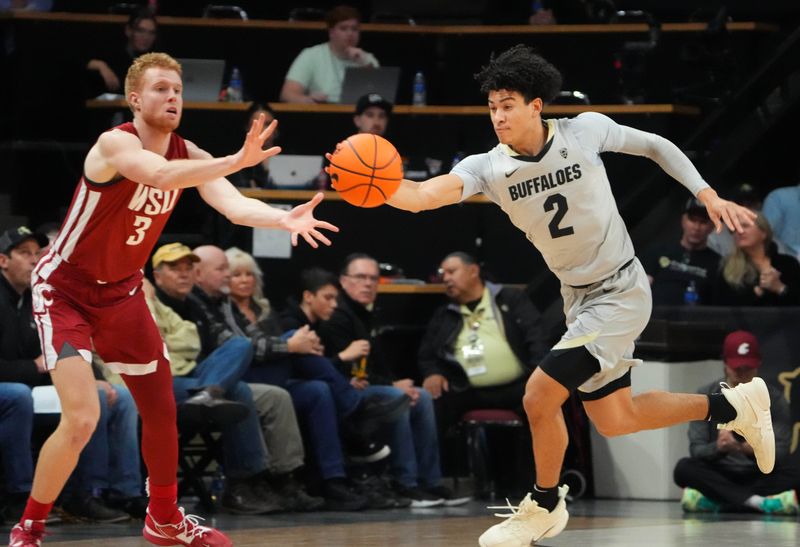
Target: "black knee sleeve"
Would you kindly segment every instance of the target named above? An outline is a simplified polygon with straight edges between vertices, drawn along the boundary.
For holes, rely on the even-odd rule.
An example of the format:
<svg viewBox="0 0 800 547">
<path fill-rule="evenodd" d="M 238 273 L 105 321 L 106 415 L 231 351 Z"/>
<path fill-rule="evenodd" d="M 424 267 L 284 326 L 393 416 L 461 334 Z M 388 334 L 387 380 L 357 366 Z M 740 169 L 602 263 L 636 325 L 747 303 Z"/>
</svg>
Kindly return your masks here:
<svg viewBox="0 0 800 547">
<path fill-rule="evenodd" d="M 600 370 L 600 365 L 597 359 L 583 346 L 575 348 L 551 350 L 545 357 L 539 366 L 547 374 L 571 392 L 584 383 Z"/>
</svg>

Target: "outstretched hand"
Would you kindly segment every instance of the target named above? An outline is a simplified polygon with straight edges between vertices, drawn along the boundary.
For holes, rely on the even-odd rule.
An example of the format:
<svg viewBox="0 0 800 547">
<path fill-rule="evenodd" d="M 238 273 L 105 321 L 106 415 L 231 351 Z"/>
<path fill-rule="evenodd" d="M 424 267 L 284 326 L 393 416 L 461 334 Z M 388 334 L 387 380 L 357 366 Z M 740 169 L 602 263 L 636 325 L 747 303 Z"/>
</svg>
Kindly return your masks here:
<svg viewBox="0 0 800 547">
<path fill-rule="evenodd" d="M 755 222 L 757 215 L 753 211 L 731 201 L 720 198 L 712 188 L 706 188 L 698 193 L 697 197 L 706 207 L 709 217 L 714 224 L 716 233 L 722 232 L 723 223 L 732 231 L 740 233 L 743 231 L 743 226 L 749 225 Z"/>
<path fill-rule="evenodd" d="M 324 194 L 319 192 L 309 201 L 293 208 L 282 220 L 282 227 L 291 233 L 291 241 L 293 246 L 297 246 L 298 236 L 302 236 L 309 245 L 314 248 L 318 248 L 317 240 L 329 246 L 331 242 L 325 235 L 318 231 L 318 229 L 325 229 L 335 232 L 339 231 L 338 227 L 325 221 L 317 220 L 313 215 L 314 208 L 322 201 Z"/>
<path fill-rule="evenodd" d="M 263 148 L 264 143 L 274 132 L 278 124 L 277 120 L 273 120 L 265 129 L 264 126 L 266 116 L 262 112 L 253 122 L 250 129 L 247 134 L 242 148 L 237 153 L 237 164 L 241 168 L 251 167 L 270 157 L 277 155 L 281 151 L 281 147 L 271 147 L 265 150 Z"/>
</svg>

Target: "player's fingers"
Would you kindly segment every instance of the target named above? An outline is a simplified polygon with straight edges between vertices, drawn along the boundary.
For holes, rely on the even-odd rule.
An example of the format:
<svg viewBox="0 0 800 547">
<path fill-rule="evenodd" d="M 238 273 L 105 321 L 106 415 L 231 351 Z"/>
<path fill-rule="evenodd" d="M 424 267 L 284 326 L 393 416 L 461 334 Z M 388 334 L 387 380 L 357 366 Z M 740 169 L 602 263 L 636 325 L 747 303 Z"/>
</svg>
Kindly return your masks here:
<svg viewBox="0 0 800 547">
<path fill-rule="evenodd" d="M 274 146 L 262 151 L 264 152 L 263 153 L 262 158 L 265 159 L 279 154 L 282 150 L 283 149 L 279 146 Z"/>
<path fill-rule="evenodd" d="M 297 246 L 298 242 L 298 236 L 297 232 L 291 232 L 291 242 L 292 246 Z"/>
<path fill-rule="evenodd" d="M 317 240 L 323 243 L 327 246 L 331 246 L 331 241 L 324 235 L 316 230 L 311 230 L 310 232 L 313 237 Z"/>
<path fill-rule="evenodd" d="M 263 141 L 273 133 L 276 128 L 278 124 L 278 120 L 273 118 L 273 121 L 265 128 L 260 133 L 259 138 Z"/>
<path fill-rule="evenodd" d="M 317 192 L 314 196 L 309 202 L 310 206 L 312 207 L 316 207 L 324 198 L 324 194 L 321 192 Z"/>
<path fill-rule="evenodd" d="M 332 161 L 332 154 L 330 153 L 325 153 L 325 157 L 329 162 Z M 326 169 L 327 171 L 327 166 Z"/>
<path fill-rule="evenodd" d="M 743 231 L 743 226 L 741 221 L 739 211 L 735 209 L 730 216 L 736 232 L 741 234 Z"/>
<path fill-rule="evenodd" d="M 340 229 L 336 226 L 327 222 L 323 221 L 317 221 L 316 227 L 319 228 L 326 229 L 334 232 L 338 232 L 339 230 Z"/>
<path fill-rule="evenodd" d="M 732 231 L 737 230 L 732 220 L 732 216 L 727 208 L 723 208 L 721 212 L 721 218 L 724 222 L 727 227 Z"/>
<path fill-rule="evenodd" d="M 319 245 L 318 244 L 311 236 L 308 232 L 303 232 L 301 235 L 305 240 L 311 247 L 316 249 Z"/>
<path fill-rule="evenodd" d="M 708 209 L 709 215 L 714 225 L 716 234 L 722 232 L 722 223 L 720 220 L 720 216 L 718 212 Z"/>
</svg>

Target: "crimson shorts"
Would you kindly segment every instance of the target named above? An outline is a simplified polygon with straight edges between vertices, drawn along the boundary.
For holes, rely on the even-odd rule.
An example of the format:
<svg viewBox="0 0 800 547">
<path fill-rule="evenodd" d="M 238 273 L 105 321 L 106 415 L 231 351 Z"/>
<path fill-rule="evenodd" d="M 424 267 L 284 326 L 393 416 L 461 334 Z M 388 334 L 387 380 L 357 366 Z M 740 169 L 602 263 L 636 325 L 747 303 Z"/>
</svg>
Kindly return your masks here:
<svg viewBox="0 0 800 547">
<path fill-rule="evenodd" d="M 96 352 L 113 372 L 131 375 L 144 375 L 155 371 L 159 358 L 166 355 L 166 349 L 154 320 L 148 309 L 141 288 L 143 273 L 138 272 L 126 279 L 113 283 L 92 282 L 70 273 L 68 264 L 60 264 L 43 279 L 34 272 L 32 280 L 33 312 L 41 343 L 45 363 L 48 370 L 53 370 L 65 344 L 69 344 L 88 362 L 92 362 L 92 351 Z"/>
</svg>

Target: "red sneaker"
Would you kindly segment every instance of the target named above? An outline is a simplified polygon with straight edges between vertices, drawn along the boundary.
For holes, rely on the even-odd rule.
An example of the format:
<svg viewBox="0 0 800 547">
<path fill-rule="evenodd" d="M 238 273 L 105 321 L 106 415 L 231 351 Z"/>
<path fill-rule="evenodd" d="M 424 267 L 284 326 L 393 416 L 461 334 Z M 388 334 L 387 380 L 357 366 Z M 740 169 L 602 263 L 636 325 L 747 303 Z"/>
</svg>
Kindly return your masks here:
<svg viewBox="0 0 800 547">
<path fill-rule="evenodd" d="M 42 539 L 45 535 L 45 520 L 39 520 L 35 521 L 31 520 L 26 520 L 15 525 L 10 532 L 9 547 L 40 547 L 42 543 Z"/>
<path fill-rule="evenodd" d="M 159 524 L 151 515 L 148 509 L 143 530 L 143 537 L 152 544 L 163 546 L 210 547 L 232 547 L 233 543 L 225 534 L 213 528 L 199 525 L 200 517 L 193 515 L 185 515 L 184 510 L 181 506 L 179 510 L 183 518 L 178 524 Z M 27 546 L 29 544 L 19 544 Z"/>
</svg>

